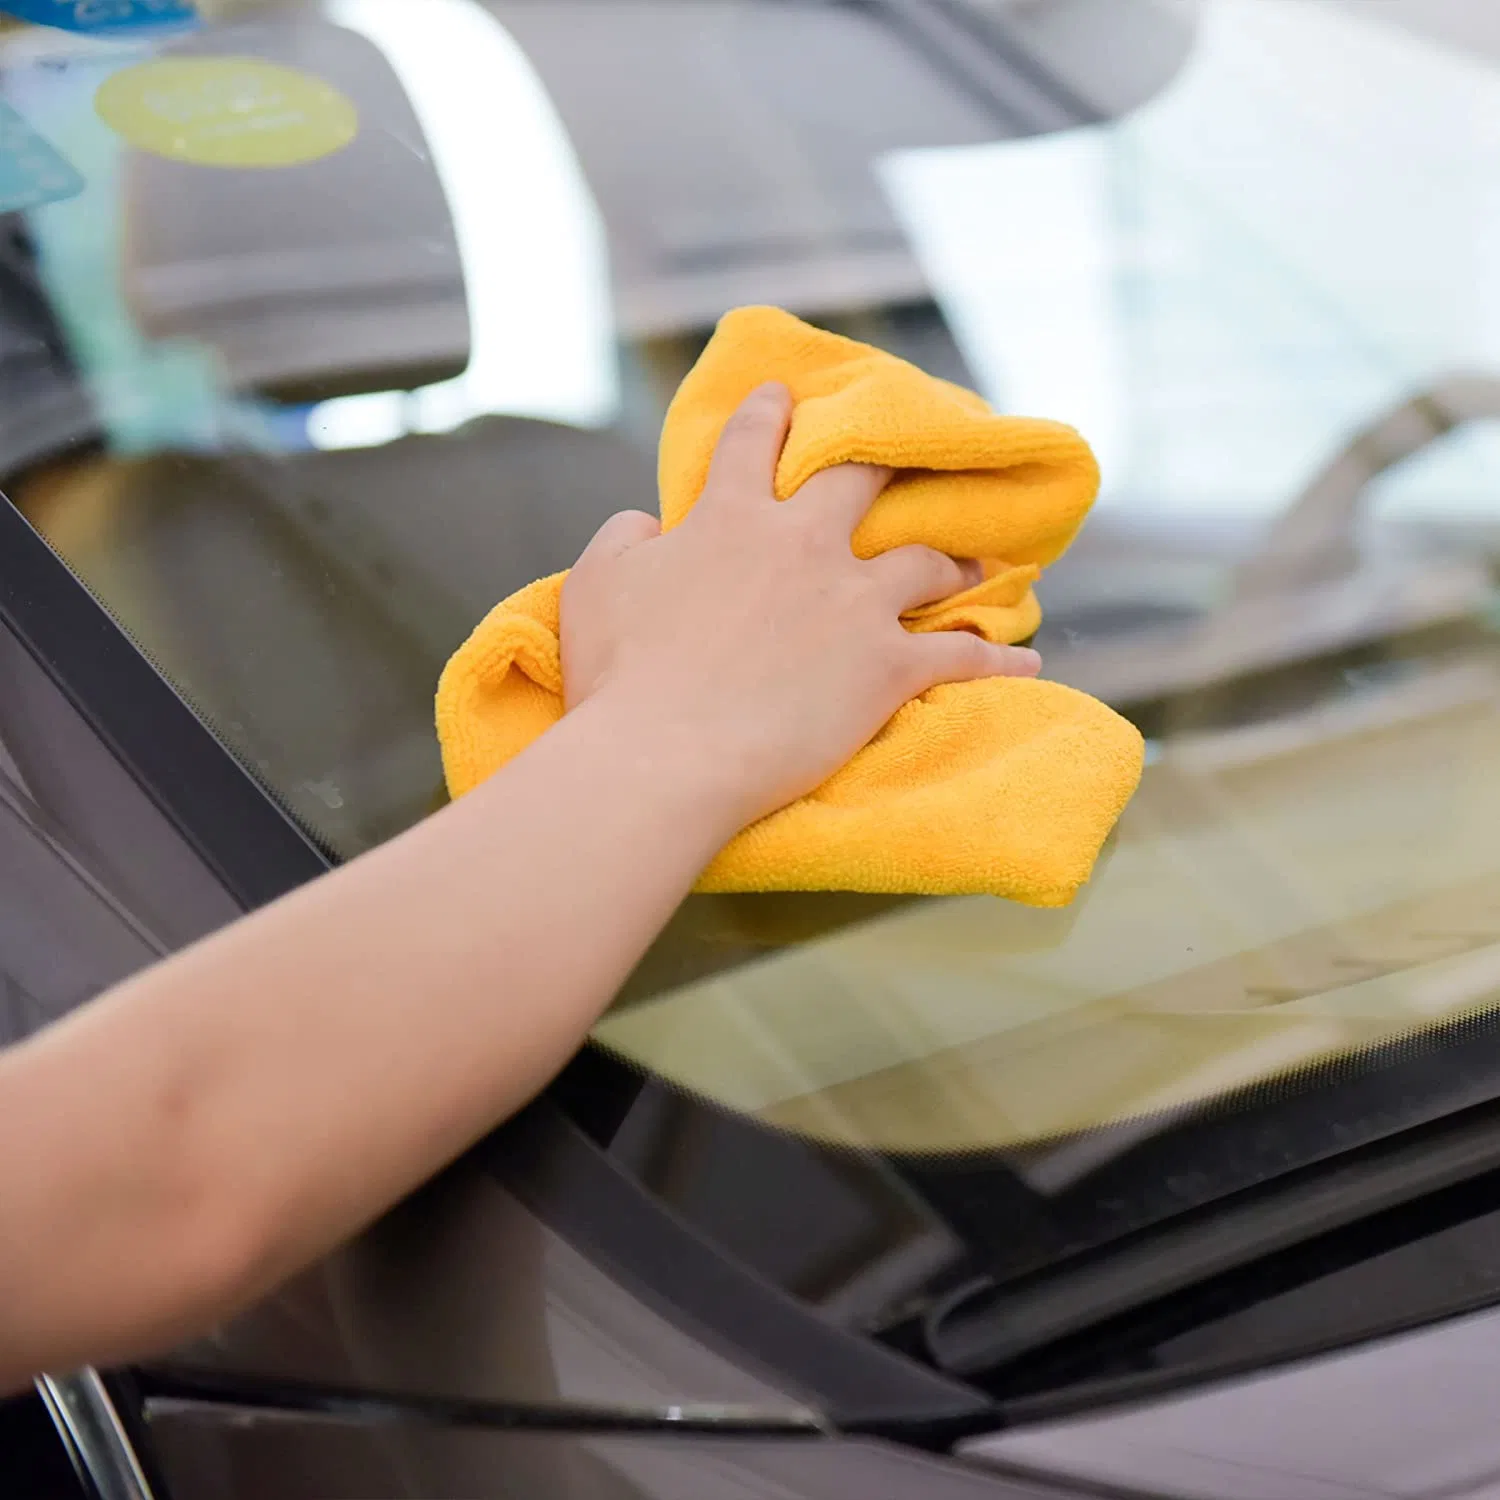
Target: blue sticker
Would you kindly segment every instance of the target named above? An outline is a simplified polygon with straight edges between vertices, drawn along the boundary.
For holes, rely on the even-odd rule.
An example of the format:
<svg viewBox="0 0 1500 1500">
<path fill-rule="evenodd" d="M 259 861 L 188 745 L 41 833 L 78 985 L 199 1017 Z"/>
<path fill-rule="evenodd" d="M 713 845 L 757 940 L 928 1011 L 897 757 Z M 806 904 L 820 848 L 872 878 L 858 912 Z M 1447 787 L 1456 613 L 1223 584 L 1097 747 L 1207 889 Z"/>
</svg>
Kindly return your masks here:
<svg viewBox="0 0 1500 1500">
<path fill-rule="evenodd" d="M 179 29 L 198 23 L 197 11 L 190 0 L 0 0 L 0 10 L 22 20 L 78 33 L 106 35 L 153 30 Z"/>
<path fill-rule="evenodd" d="M 82 192 L 86 184 L 76 169 L 4 102 L 0 100 L 0 213 L 10 213 L 73 197 Z"/>
</svg>

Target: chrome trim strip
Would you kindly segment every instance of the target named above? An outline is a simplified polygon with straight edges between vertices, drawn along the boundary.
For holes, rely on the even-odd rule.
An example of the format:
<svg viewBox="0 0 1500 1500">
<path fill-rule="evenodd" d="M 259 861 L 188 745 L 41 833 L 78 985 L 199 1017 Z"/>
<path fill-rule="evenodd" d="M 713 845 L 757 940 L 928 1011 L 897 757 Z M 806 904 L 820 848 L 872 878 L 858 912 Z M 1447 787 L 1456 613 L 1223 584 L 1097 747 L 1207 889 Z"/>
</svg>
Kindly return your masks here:
<svg viewBox="0 0 1500 1500">
<path fill-rule="evenodd" d="M 117 1410 L 96 1370 L 88 1368 L 68 1376 L 42 1376 L 34 1383 L 58 1430 L 76 1470 L 98 1500 L 154 1500 L 153 1493 L 122 1425 Z"/>
</svg>

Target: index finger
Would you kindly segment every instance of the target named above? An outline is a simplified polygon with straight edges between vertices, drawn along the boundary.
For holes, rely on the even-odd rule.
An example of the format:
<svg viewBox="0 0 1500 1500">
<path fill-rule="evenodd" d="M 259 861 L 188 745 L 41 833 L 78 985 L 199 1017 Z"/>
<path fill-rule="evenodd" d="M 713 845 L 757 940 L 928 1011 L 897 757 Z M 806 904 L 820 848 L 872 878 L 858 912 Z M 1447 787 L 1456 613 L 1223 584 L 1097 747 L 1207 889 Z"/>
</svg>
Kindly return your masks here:
<svg viewBox="0 0 1500 1500">
<path fill-rule="evenodd" d="M 764 502 L 774 499 L 775 473 L 788 432 L 792 410 L 792 397 L 786 386 L 773 382 L 756 387 L 734 412 L 720 434 L 700 503 L 712 504 Z"/>
<path fill-rule="evenodd" d="M 887 467 L 858 463 L 846 463 L 823 470 L 807 481 L 787 503 L 799 506 L 815 507 L 828 515 L 830 526 L 838 526 L 846 537 L 851 537 L 878 497 L 892 479 L 894 471 Z"/>
</svg>

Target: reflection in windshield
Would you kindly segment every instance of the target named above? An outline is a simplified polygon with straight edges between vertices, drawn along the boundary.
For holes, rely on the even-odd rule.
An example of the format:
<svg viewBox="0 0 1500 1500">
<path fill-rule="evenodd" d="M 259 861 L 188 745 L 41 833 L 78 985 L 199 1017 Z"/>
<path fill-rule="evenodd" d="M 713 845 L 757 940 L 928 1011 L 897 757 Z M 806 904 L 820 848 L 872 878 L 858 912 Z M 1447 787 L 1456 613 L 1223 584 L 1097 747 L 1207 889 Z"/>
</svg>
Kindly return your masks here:
<svg viewBox="0 0 1500 1500">
<path fill-rule="evenodd" d="M 563 126 L 527 58 L 496 19 L 470 0 L 338 0 L 326 10 L 330 19 L 376 42 L 395 70 L 423 128 L 425 147 L 453 217 L 474 344 L 467 368 L 456 379 L 419 390 L 325 403 L 310 418 L 311 435 L 320 447 L 363 445 L 413 432 L 444 432 L 482 414 L 502 412 L 588 426 L 608 424 L 619 401 L 609 306 L 607 250 L 602 222 Z"/>
<path fill-rule="evenodd" d="M 1500 805 L 1485 784 L 1495 754 L 1497 666 L 1483 620 L 1492 600 L 1491 564 L 1450 538 L 1493 509 L 1500 454 L 1483 424 L 1500 411 L 1448 370 L 1494 367 L 1487 320 L 1468 312 L 1489 270 L 1421 285 L 1392 307 L 1391 281 L 1470 244 L 1481 130 L 1500 83 L 1491 65 L 1342 17 L 1234 0 L 1208 9 L 1197 54 L 1163 95 L 1126 121 L 1020 142 L 897 153 L 881 172 L 959 344 L 987 395 L 1009 409 L 1058 411 L 1088 432 L 1104 456 L 1105 495 L 1042 637 L 1058 675 L 1146 715 L 1163 743 L 1095 886 L 1066 920 L 974 902 L 922 905 L 616 1012 L 597 1033 L 606 1046 L 709 1098 L 825 1141 L 907 1152 L 970 1151 L 1066 1137 L 1108 1121 L 1148 1118 L 1489 1003 L 1500 983 Z M 1406 139 L 1377 174 L 1358 171 L 1359 156 L 1407 127 L 1390 98 L 1404 97 L 1429 133 L 1464 137 L 1441 173 Z M 1194 557 L 1162 517 L 1251 539 L 1278 507 L 1288 515 L 1254 551 Z M 1413 225 L 1391 176 L 1402 168 L 1437 212 Z M 1307 115 L 1329 87 L 1354 107 L 1354 123 Z M 1090 1156 L 1074 1147 L 1032 1172 L 1059 1179 Z"/>
<path fill-rule="evenodd" d="M 1367 417 L 1451 372 L 1482 373 L 1500 364 L 1500 335 L 1492 311 L 1497 264 L 1488 248 L 1494 116 L 1500 81 L 1494 62 L 1362 19 L 1358 9 L 1220 0 L 1204 9 L 1193 58 L 1159 96 L 1122 121 L 1018 142 L 892 154 L 879 168 L 920 261 L 986 396 L 1011 409 L 1048 410 L 1088 431 L 1107 475 L 1103 509 L 1194 514 L 1274 512 Z M 1480 432 L 1442 463 L 1407 475 L 1398 503 L 1406 513 L 1456 508 L 1491 514 L 1490 489 L 1500 438 Z"/>
<path fill-rule="evenodd" d="M 532 578 L 565 566 L 611 510 L 654 506 L 653 449 L 665 403 L 724 310 L 769 301 L 982 389 L 1002 408 L 1076 421 L 1104 458 L 1106 495 L 1078 545 L 1046 579 L 1048 672 L 1114 702 L 1151 736 L 1153 764 L 1090 889 L 1069 911 L 832 896 L 695 898 L 684 907 L 597 1032 L 609 1056 L 792 1136 L 911 1155 L 1026 1145 L 1028 1181 L 1058 1191 L 1094 1170 L 1103 1122 L 1149 1132 L 1197 1102 L 1490 1005 L 1500 982 L 1500 707 L 1494 588 L 1500 453 L 1492 170 L 1500 70 L 1492 60 L 1382 24 L 1365 9 L 1246 0 L 817 5 L 764 0 L 490 0 L 238 1 L 186 38 L 84 38 L 20 27 L 0 39 L 2 95 L 88 182 L 78 197 L 8 217 L 0 254 L 0 375 L 27 399 L 0 412 L 5 488 L 260 779 L 337 855 L 358 854 L 441 801 L 430 701 L 443 662 L 489 605 Z M 315 72 L 359 110 L 358 138 L 328 158 L 258 173 L 201 168 L 130 149 L 91 108 L 99 83 L 162 52 L 247 55 Z"/>
<path fill-rule="evenodd" d="M 977 899 L 924 904 L 617 1013 L 599 1028 L 601 1041 L 693 1090 L 787 1128 L 843 1143 L 908 1152 L 979 1150 L 1067 1136 L 1102 1123 L 1162 1112 L 1467 1009 L 1489 1005 L 1500 984 L 1500 793 L 1490 772 L 1500 752 L 1500 666 L 1486 653 L 1337 717 L 1316 711 L 1259 743 L 1230 734 L 1193 739 L 1163 754 L 1125 818 L 1105 871 L 1071 912 L 1032 912 Z"/>
</svg>

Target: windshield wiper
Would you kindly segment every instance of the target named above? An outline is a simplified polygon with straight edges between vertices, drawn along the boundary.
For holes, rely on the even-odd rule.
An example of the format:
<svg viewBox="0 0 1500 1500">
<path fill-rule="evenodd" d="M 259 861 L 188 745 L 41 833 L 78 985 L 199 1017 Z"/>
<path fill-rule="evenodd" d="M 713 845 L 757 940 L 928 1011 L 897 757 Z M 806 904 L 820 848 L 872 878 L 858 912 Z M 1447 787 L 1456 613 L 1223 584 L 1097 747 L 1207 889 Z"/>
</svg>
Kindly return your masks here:
<svg viewBox="0 0 1500 1500">
<path fill-rule="evenodd" d="M 1000 1371 L 1059 1342 L 1277 1254 L 1500 1169 L 1500 1105 L 1484 1105 L 1387 1142 L 1205 1208 L 1018 1285 L 974 1282 L 928 1312 L 923 1330 L 927 1356 L 945 1373 L 988 1382 Z"/>
</svg>

